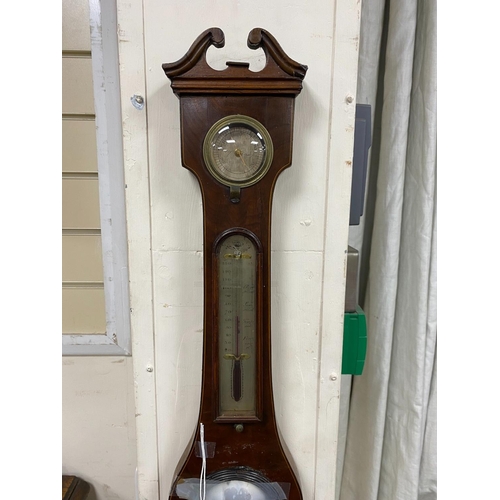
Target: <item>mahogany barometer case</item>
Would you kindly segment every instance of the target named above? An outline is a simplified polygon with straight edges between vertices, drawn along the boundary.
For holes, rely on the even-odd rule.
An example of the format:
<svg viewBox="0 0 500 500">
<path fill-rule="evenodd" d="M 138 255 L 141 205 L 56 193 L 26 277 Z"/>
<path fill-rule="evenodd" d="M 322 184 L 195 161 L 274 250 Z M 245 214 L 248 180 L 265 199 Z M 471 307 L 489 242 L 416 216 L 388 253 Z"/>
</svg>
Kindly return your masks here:
<svg viewBox="0 0 500 500">
<path fill-rule="evenodd" d="M 216 71 L 206 62 L 206 51 L 212 45 L 219 48 L 224 46 L 224 33 L 218 28 L 211 28 L 202 33 L 178 62 L 162 64 L 163 69 L 180 101 L 181 156 L 183 165 L 198 178 L 203 200 L 204 264 L 204 330 L 201 408 L 195 439 L 170 492 L 170 498 L 218 500 L 301 500 L 302 496 L 299 484 L 284 452 L 277 431 L 273 401 L 271 363 L 270 248 L 272 194 L 279 173 L 291 165 L 295 97 L 300 93 L 307 68 L 288 57 L 273 36 L 264 29 L 254 28 L 247 37 L 250 49 L 262 48 L 266 57 L 266 66 L 259 72 L 250 71 L 248 63 L 228 62 L 226 70 Z"/>
</svg>

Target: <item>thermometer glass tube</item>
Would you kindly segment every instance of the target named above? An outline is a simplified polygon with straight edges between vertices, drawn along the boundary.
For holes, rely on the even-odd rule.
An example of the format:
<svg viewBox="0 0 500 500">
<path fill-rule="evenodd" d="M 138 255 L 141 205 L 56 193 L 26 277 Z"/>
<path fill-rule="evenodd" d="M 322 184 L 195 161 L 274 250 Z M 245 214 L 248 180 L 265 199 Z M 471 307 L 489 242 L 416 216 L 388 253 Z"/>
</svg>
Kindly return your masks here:
<svg viewBox="0 0 500 500">
<path fill-rule="evenodd" d="M 218 298 L 219 302 L 218 321 L 219 367 L 219 407 L 218 412 L 220 417 L 255 417 L 257 413 L 256 402 L 256 359 L 257 355 L 256 342 L 256 296 L 257 252 L 254 243 L 243 234 L 233 234 L 226 237 L 220 244 L 217 256 L 218 262 Z"/>
</svg>

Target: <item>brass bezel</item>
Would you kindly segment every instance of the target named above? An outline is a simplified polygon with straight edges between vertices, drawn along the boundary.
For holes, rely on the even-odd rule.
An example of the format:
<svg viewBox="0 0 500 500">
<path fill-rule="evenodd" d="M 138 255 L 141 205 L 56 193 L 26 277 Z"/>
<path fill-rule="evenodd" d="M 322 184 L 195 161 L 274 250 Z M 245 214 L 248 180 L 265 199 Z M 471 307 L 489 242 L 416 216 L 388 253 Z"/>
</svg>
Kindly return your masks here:
<svg viewBox="0 0 500 500">
<path fill-rule="evenodd" d="M 212 176 L 221 183 L 227 186 L 248 187 L 260 181 L 267 173 L 271 165 L 274 153 L 274 149 L 271 137 L 266 128 L 257 120 L 249 116 L 236 114 L 237 115 L 229 115 L 221 119 L 214 123 L 207 133 L 203 143 L 203 156 L 206 167 Z M 220 129 L 228 125 L 238 125 L 240 124 L 252 128 L 262 135 L 266 149 L 264 161 L 255 174 L 243 181 L 237 181 L 231 180 L 224 176 L 217 170 L 213 159 L 211 143 Z"/>
</svg>

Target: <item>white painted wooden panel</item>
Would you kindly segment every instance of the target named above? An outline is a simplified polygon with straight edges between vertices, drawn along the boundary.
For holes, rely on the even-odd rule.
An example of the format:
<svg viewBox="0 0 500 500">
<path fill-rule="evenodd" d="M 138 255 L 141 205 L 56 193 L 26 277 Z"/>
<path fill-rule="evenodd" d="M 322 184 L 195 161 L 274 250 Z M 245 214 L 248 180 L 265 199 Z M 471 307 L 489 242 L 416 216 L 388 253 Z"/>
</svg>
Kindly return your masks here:
<svg viewBox="0 0 500 500">
<path fill-rule="evenodd" d="M 62 358 L 62 473 L 80 476 L 92 485 L 93 491 L 88 500 L 135 500 L 134 476 L 136 465 L 136 447 L 134 417 L 134 385 L 131 358 L 122 356 L 67 356 Z M 41 494 L 41 498 L 51 498 L 52 495 Z M 26 498 L 25 494 L 18 497 Z"/>
<path fill-rule="evenodd" d="M 335 4 L 335 23 L 332 59 L 333 64 L 331 77 L 332 87 L 330 104 L 331 114 L 329 126 L 327 192 L 323 271 L 320 354 L 318 385 L 318 402 L 315 480 L 315 498 L 334 498 L 339 414 L 344 308 L 350 201 L 355 114 L 359 36 L 361 5 L 359 0 L 339 1 Z"/>
<path fill-rule="evenodd" d="M 143 202 L 149 197 L 150 208 L 154 331 L 156 422 L 144 395 L 151 391 L 151 385 L 138 370 L 138 412 L 148 410 L 149 424 L 158 426 L 157 455 L 143 453 L 141 499 L 145 489 L 159 479 L 159 497 L 166 498 L 182 455 L 189 444 L 199 410 L 202 326 L 202 227 L 201 196 L 195 178 L 180 165 L 179 105 L 160 66 L 182 57 L 198 34 L 212 25 L 224 29 L 227 46 L 219 52 L 211 48 L 210 59 L 215 66 L 224 60 L 251 60 L 259 65 L 259 56 L 246 47 L 248 32 L 256 26 L 269 30 L 292 58 L 309 66 L 302 94 L 297 97 L 293 166 L 279 177 L 274 198 L 272 226 L 273 380 L 279 428 L 307 500 L 334 498 L 334 485 L 344 290 L 353 133 L 360 3 L 356 0 L 320 1 L 233 2 L 218 0 L 212 2 L 171 0 L 164 2 L 153 0 L 145 4 L 143 29 L 123 2 L 122 18 L 129 29 L 121 32 L 123 55 L 129 54 L 128 42 L 144 34 L 149 157 L 149 194 L 144 188 L 127 193 L 129 214 L 139 200 L 141 217 L 145 217 Z M 142 90 L 139 62 L 121 58 L 122 79 L 131 65 L 135 86 L 122 93 L 122 104 L 131 117 L 130 94 Z M 150 347 L 133 356 L 137 366 L 151 354 Z M 138 298 L 146 283 L 131 288 L 132 301 Z M 144 338 L 150 346 L 150 333 L 137 333 L 137 339 Z M 145 418 L 137 430 L 147 428 Z M 147 310 L 143 310 L 145 320 L 150 321 Z M 128 128 L 123 120 L 127 140 Z M 346 103 L 349 94 L 354 98 Z"/>
<path fill-rule="evenodd" d="M 149 186 L 150 182 L 147 143 L 146 109 L 140 110 L 132 106 L 131 97 L 135 94 L 146 96 L 144 39 L 143 34 L 143 2 L 129 2 L 117 0 L 117 30 L 120 67 L 120 93 L 123 134 L 124 177 L 125 181 L 130 299 L 130 325 L 131 329 L 136 410 L 137 468 L 137 487 L 140 500 L 159 500 L 158 477 L 158 453 L 156 395 L 156 371 L 154 349 L 153 298 Z"/>
<path fill-rule="evenodd" d="M 289 451 L 305 499 L 313 497 L 313 480 L 315 468 L 316 413 L 317 397 L 316 387 L 317 383 L 319 348 L 319 321 L 321 306 L 318 289 L 322 274 L 323 256 L 321 252 L 307 251 L 281 251 L 277 250 L 272 252 L 272 262 L 273 276 L 271 285 L 272 309 L 273 386 L 277 417 L 284 443 Z"/>
<path fill-rule="evenodd" d="M 169 488 L 168 483 L 169 479 L 164 477 L 162 469 L 166 468 L 170 474 L 175 470 L 179 458 L 183 453 L 195 429 L 198 415 L 199 393 L 201 385 L 201 369 L 203 330 L 202 312 L 203 303 L 202 268 L 202 255 L 200 251 L 155 251 L 153 261 L 155 277 L 155 342 L 158 391 L 161 396 L 157 400 L 158 420 L 166 425 L 158 425 L 159 458 L 161 487 L 160 491 L 163 496 Z M 172 381 L 172 386 L 168 385 L 170 390 L 164 391 L 163 380 Z"/>
</svg>

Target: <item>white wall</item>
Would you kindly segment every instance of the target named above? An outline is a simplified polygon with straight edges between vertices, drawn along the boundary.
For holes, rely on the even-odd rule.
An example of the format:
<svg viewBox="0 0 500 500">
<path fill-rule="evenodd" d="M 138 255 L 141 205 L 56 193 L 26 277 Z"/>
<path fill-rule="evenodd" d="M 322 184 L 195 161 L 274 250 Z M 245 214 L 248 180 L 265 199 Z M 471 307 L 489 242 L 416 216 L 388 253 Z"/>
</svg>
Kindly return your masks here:
<svg viewBox="0 0 500 500">
<path fill-rule="evenodd" d="M 63 474 L 79 476 L 90 483 L 93 491 L 93 498 L 100 500 L 135 500 L 134 478 L 136 465 L 135 409 L 133 381 L 132 361 L 130 357 L 103 357 L 62 357 L 62 431 L 63 443 L 62 456 Z"/>
<path fill-rule="evenodd" d="M 193 434 L 199 409 L 203 305 L 201 196 L 195 178 L 180 165 L 179 105 L 160 66 L 181 58 L 199 33 L 211 26 L 221 27 L 226 35 L 226 46 L 219 54 L 212 48 L 214 57 L 224 60 L 249 59 L 255 54 L 245 46 L 249 31 L 256 26 L 271 31 L 290 57 L 309 66 L 302 94 L 297 97 L 293 166 L 279 177 L 276 187 L 272 228 L 273 346 L 274 381 L 278 424 L 307 500 L 334 498 L 335 465 L 340 385 L 341 350 L 350 189 L 360 7 L 359 0 L 229 1 L 150 0 L 141 6 L 119 1 L 118 14 L 127 198 L 134 368 L 137 386 L 139 484 L 142 499 L 155 500 L 166 497 L 180 460 Z M 145 96 L 146 110 L 138 111 L 131 106 L 130 98 L 135 92 Z M 147 374 L 148 363 L 154 371 Z"/>
<path fill-rule="evenodd" d="M 248 32 L 256 26 L 270 30 L 293 60 L 309 65 L 303 92 L 297 99 L 293 166 L 278 179 L 274 204 L 272 257 L 274 377 L 278 423 L 301 484 L 305 500 L 334 498 L 335 465 L 340 383 L 341 345 L 355 98 L 356 80 L 360 3 L 356 0 L 314 0 L 241 2 L 237 0 L 127 2 L 118 0 L 121 87 L 127 203 L 133 357 L 67 357 L 63 359 L 63 473 L 76 474 L 92 483 L 99 499 L 134 500 L 134 472 L 136 461 L 135 423 L 137 427 L 137 460 L 142 500 L 165 499 L 179 460 L 193 432 L 199 405 L 202 319 L 201 199 L 196 181 L 180 164 L 178 103 L 160 66 L 183 56 L 198 33 L 211 26 L 220 26 L 226 33 L 225 59 L 237 59 L 251 54 L 245 45 Z M 129 98 L 136 92 L 146 97 L 146 110 L 133 109 Z M 134 388 L 137 408 L 134 413 Z"/>
</svg>

